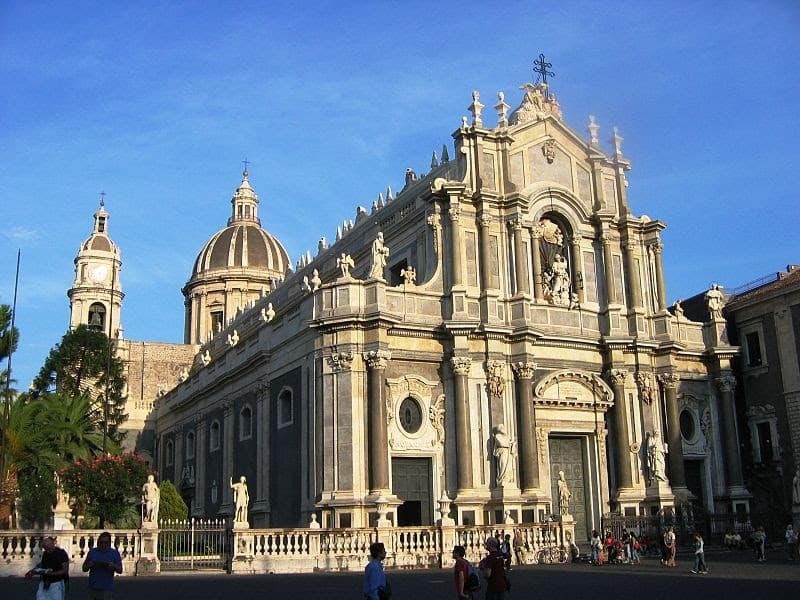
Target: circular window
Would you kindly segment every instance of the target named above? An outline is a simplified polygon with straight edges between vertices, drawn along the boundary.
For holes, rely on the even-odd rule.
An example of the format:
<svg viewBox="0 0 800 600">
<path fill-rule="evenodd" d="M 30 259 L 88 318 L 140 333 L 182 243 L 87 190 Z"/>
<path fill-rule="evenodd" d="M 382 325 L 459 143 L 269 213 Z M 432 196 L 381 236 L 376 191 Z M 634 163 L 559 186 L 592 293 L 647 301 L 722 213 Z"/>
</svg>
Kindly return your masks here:
<svg viewBox="0 0 800 600">
<path fill-rule="evenodd" d="M 411 434 L 416 433 L 420 428 L 422 424 L 422 412 L 420 406 L 417 401 L 410 397 L 406 397 L 402 402 L 399 409 L 399 422 L 404 431 Z"/>
<path fill-rule="evenodd" d="M 680 430 L 683 438 L 688 441 L 692 440 L 695 436 L 696 428 L 694 417 L 690 411 L 685 410 L 680 413 Z"/>
</svg>

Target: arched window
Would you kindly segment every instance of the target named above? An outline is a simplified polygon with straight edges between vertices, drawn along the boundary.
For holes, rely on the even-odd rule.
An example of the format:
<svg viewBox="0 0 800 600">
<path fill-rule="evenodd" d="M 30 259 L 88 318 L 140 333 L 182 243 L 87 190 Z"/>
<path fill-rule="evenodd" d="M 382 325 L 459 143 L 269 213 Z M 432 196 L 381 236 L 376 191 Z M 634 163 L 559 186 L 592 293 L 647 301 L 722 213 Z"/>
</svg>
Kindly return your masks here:
<svg viewBox="0 0 800 600">
<path fill-rule="evenodd" d="M 220 445 L 220 423 L 217 421 L 213 421 L 210 427 L 209 434 L 209 450 L 213 452 L 219 449 Z"/>
<path fill-rule="evenodd" d="M 573 280 L 575 269 L 575 258 L 572 251 L 572 231 L 568 224 L 555 213 L 547 213 L 540 220 L 538 224 L 541 233 L 538 250 L 540 254 L 542 269 L 542 285 L 544 298 L 548 303 L 561 306 L 569 306 L 574 292 Z"/>
<path fill-rule="evenodd" d="M 291 425 L 293 422 L 293 395 L 291 389 L 284 389 L 279 395 L 277 405 L 277 423 L 279 428 Z"/>
<path fill-rule="evenodd" d="M 171 466 L 174 461 L 174 445 L 172 440 L 167 440 L 165 448 L 165 466 Z"/>
<path fill-rule="evenodd" d="M 88 320 L 87 324 L 89 328 L 93 330 L 104 331 L 105 327 L 106 307 L 101 303 L 94 303 L 89 307 L 88 316 Z"/>
<path fill-rule="evenodd" d="M 190 459 L 194 458 L 195 454 L 195 436 L 194 432 L 187 432 L 185 445 L 186 447 L 186 459 Z"/>
<path fill-rule="evenodd" d="M 239 440 L 244 440 L 252 438 L 252 409 L 248 406 L 246 406 L 241 409 L 239 416 Z"/>
</svg>

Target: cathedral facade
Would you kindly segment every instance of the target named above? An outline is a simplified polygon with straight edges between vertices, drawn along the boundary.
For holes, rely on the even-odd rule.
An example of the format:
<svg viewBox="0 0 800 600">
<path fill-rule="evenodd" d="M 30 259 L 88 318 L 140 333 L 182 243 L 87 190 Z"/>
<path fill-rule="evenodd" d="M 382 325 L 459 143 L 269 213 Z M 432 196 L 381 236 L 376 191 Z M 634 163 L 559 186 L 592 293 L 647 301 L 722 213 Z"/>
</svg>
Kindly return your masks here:
<svg viewBox="0 0 800 600">
<path fill-rule="evenodd" d="M 250 487 L 252 526 L 303 527 L 315 513 L 324 527 L 360 527 L 374 524 L 383 510 L 396 525 L 429 524 L 438 519 L 438 508 L 452 501 L 452 517 L 462 524 L 539 521 L 567 509 L 581 539 L 600 526 L 602 514 L 650 515 L 688 501 L 712 513 L 748 510 L 749 492 L 743 487 L 730 364 L 738 349 L 726 343 L 725 325 L 718 310 L 705 323 L 688 320 L 678 307 L 668 310 L 660 235 L 665 223 L 631 211 L 627 194 L 628 161 L 615 130 L 610 153 L 600 149 L 598 124 L 591 118 L 586 140 L 565 123 L 558 102 L 546 85 L 525 84 L 520 104 L 513 112 L 500 93 L 493 126 L 484 122 L 484 107 L 476 91 L 468 108 L 472 115 L 455 130 L 453 159 L 446 148 L 421 177 L 408 168 L 403 189 L 380 200 L 341 226 L 332 245 L 320 239 L 316 256 L 304 256 L 292 272 L 285 249 L 259 226 L 256 197 L 245 172 L 228 226 L 203 246 L 185 288 L 185 347 L 192 355 L 173 376 L 177 386 L 158 394 L 148 420 L 154 436 L 153 454 L 160 474 L 181 487 L 195 516 L 232 515 L 232 482 L 244 475 Z"/>
</svg>

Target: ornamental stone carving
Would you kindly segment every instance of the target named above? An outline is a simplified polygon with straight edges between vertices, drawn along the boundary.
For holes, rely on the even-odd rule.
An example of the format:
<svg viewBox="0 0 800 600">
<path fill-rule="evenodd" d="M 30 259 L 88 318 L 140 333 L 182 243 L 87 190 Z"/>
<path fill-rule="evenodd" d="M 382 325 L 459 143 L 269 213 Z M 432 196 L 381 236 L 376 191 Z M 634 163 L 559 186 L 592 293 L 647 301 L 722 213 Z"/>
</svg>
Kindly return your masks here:
<svg viewBox="0 0 800 600">
<path fill-rule="evenodd" d="M 673 372 L 667 372 L 658 375 L 658 380 L 665 388 L 670 389 L 677 389 L 680 379 L 679 375 Z"/>
<path fill-rule="evenodd" d="M 716 379 L 717 384 L 721 392 L 726 393 L 733 392 L 736 386 L 736 378 L 729 374 L 726 374 L 721 376 Z"/>
<path fill-rule="evenodd" d="M 512 369 L 518 380 L 519 379 L 533 379 L 537 365 L 533 362 L 518 362 L 512 365 Z"/>
<path fill-rule="evenodd" d="M 614 400 L 613 391 L 606 382 L 593 373 L 573 370 L 562 370 L 545 375 L 535 384 L 534 391 L 537 402 L 589 408 L 599 406 L 604 409 L 612 405 Z"/>
<path fill-rule="evenodd" d="M 469 375 L 472 359 L 468 357 L 451 357 L 451 363 L 453 370 L 456 375 Z"/>
<path fill-rule="evenodd" d="M 504 375 L 505 369 L 505 363 L 500 361 L 487 361 L 487 388 L 491 397 L 500 398 L 503 396 L 505 389 L 505 379 Z"/>
<path fill-rule="evenodd" d="M 391 359 L 391 352 L 384 350 L 374 350 L 363 353 L 363 358 L 369 369 L 385 369 L 389 360 Z"/>
<path fill-rule="evenodd" d="M 429 411 L 429 418 L 432 426 L 436 432 L 436 439 L 438 443 L 443 443 L 445 438 L 444 417 L 445 419 L 445 395 L 441 394 L 432 402 Z"/>
<path fill-rule="evenodd" d="M 652 375 L 647 372 L 637 371 L 635 377 L 636 382 L 639 389 L 640 398 L 647 404 L 651 404 L 653 400 L 653 390 Z"/>
<path fill-rule="evenodd" d="M 259 382 L 256 388 L 256 401 L 262 402 L 269 399 L 270 391 L 270 382 Z"/>
<path fill-rule="evenodd" d="M 350 370 L 354 356 L 352 352 L 333 352 L 328 359 L 331 370 L 335 373 L 337 373 Z"/>
<path fill-rule="evenodd" d="M 539 456 L 542 457 L 548 456 L 549 429 L 542 427 L 536 427 L 536 437 L 538 453 Z"/>
<path fill-rule="evenodd" d="M 605 376 L 612 386 L 624 385 L 628 375 L 628 371 L 624 369 L 618 369 L 614 368 L 606 371 Z"/>
<path fill-rule="evenodd" d="M 461 211 L 461 207 L 457 200 L 451 198 L 451 202 L 448 210 L 448 214 L 452 222 L 458 222 L 460 215 Z"/>
<path fill-rule="evenodd" d="M 222 403 L 223 413 L 225 417 L 229 417 L 232 413 L 234 404 L 233 399 L 229 398 L 225 398 Z"/>
<path fill-rule="evenodd" d="M 548 163 L 548 164 L 552 164 L 556 158 L 556 154 L 555 139 L 551 138 L 546 140 L 542 146 L 542 153 Z"/>
</svg>

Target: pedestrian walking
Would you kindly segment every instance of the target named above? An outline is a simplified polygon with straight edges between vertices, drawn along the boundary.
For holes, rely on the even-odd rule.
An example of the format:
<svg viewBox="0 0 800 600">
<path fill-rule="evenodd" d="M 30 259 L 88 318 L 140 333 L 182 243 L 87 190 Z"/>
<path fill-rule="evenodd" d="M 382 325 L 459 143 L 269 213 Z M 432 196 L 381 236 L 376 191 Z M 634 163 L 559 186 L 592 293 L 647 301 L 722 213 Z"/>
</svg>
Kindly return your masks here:
<svg viewBox="0 0 800 600">
<path fill-rule="evenodd" d="M 505 569 L 510 572 L 511 568 L 512 559 L 511 550 L 511 538 L 510 534 L 505 534 L 504 538 L 501 540 L 500 547 L 500 553 L 503 558 L 504 562 Z"/>
<path fill-rule="evenodd" d="M 785 538 L 787 550 L 788 560 L 795 560 L 798 558 L 797 553 L 797 548 L 798 540 L 797 531 L 795 531 L 792 524 L 788 524 L 786 528 L 785 534 Z"/>
<path fill-rule="evenodd" d="M 497 539 L 491 537 L 486 540 L 485 545 L 488 555 L 481 560 L 479 564 L 479 568 L 486 580 L 486 585 L 485 600 L 504 600 L 505 593 L 510 590 L 510 584 L 504 566 L 504 561 L 499 550 L 499 543 Z"/>
<path fill-rule="evenodd" d="M 527 564 L 527 556 L 526 545 L 522 531 L 518 529 L 514 532 L 513 544 L 515 557 L 518 565 L 522 565 Z"/>
<path fill-rule="evenodd" d="M 591 564 L 598 565 L 602 564 L 601 556 L 603 545 L 603 541 L 598 531 L 593 529 L 590 542 L 591 554 Z"/>
<path fill-rule="evenodd" d="M 474 592 L 480 588 L 480 580 L 475 570 L 470 563 L 465 557 L 466 552 L 464 547 L 458 545 L 453 548 L 452 556 L 455 561 L 454 568 L 454 580 L 457 599 L 464 600 L 472 600 Z"/>
<path fill-rule="evenodd" d="M 57 546 L 55 537 L 45 537 L 42 543 L 43 554 L 39 563 L 25 574 L 26 579 L 30 579 L 35 575 L 39 575 L 40 579 L 36 594 L 36 600 L 63 600 L 69 582 L 69 558 L 66 552 Z"/>
<path fill-rule="evenodd" d="M 386 558 L 386 553 L 384 543 L 376 542 L 370 545 L 370 553 L 371 559 L 365 569 L 363 588 L 363 593 L 365 600 L 389 600 L 391 597 L 391 589 L 386 578 L 382 561 Z"/>
<path fill-rule="evenodd" d="M 766 559 L 765 549 L 766 551 L 766 534 L 763 526 L 759 526 L 753 535 L 754 546 L 756 561 L 765 563 Z"/>
<path fill-rule="evenodd" d="M 694 567 L 690 572 L 697 574 L 707 574 L 707 568 L 704 556 L 704 541 L 700 532 L 695 532 L 693 536 L 694 540 L 695 548 L 694 554 L 695 558 Z"/>
<path fill-rule="evenodd" d="M 663 562 L 666 567 L 672 568 L 676 566 L 676 562 L 675 560 L 677 547 L 675 534 L 672 526 L 668 526 L 663 536 L 665 551 L 665 559 Z"/>
<path fill-rule="evenodd" d="M 111 547 L 111 534 L 105 530 L 97 539 L 97 545 L 89 550 L 82 566 L 82 572 L 89 572 L 88 595 L 89 600 L 113 600 L 114 575 L 123 573 L 122 559 L 117 549 Z"/>
</svg>

